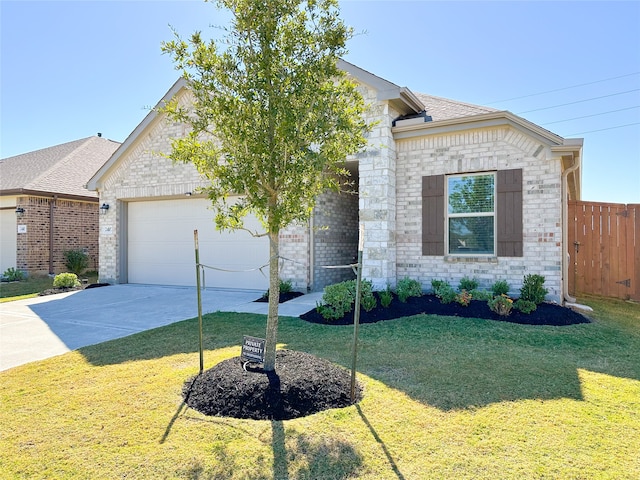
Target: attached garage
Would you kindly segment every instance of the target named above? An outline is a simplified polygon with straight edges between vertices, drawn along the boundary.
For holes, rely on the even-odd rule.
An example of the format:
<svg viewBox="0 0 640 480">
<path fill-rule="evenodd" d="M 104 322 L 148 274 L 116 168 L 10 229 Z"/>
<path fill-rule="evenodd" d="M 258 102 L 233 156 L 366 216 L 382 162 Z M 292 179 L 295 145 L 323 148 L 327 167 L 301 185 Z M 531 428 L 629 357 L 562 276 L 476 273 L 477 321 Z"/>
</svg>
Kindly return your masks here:
<svg viewBox="0 0 640 480">
<path fill-rule="evenodd" d="M 268 237 L 254 237 L 246 231 L 222 232 L 216 230 L 210 201 L 204 198 L 175 199 L 127 202 L 127 251 L 126 258 L 128 283 L 191 286 L 196 284 L 194 240 L 194 230 L 198 230 L 200 257 L 200 262 L 216 269 L 204 268 L 206 287 L 237 288 L 266 290 L 268 286 L 268 268 L 256 269 L 268 263 L 269 255 Z M 245 227 L 253 231 L 263 231 L 257 218 L 246 218 Z"/>
</svg>

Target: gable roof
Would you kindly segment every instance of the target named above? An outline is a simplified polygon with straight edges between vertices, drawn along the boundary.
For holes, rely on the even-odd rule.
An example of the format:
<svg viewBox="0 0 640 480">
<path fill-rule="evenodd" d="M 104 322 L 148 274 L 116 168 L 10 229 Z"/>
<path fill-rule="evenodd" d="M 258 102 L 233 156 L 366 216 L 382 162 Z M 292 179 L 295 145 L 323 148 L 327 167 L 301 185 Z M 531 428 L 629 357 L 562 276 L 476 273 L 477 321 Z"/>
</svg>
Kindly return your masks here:
<svg viewBox="0 0 640 480">
<path fill-rule="evenodd" d="M 96 199 L 97 194 L 86 189 L 85 185 L 91 177 L 111 156 L 120 144 L 117 142 L 100 137 L 86 138 L 0 160 L 0 195 L 29 194 L 59 195 L 69 197 L 78 197 Z"/>
</svg>

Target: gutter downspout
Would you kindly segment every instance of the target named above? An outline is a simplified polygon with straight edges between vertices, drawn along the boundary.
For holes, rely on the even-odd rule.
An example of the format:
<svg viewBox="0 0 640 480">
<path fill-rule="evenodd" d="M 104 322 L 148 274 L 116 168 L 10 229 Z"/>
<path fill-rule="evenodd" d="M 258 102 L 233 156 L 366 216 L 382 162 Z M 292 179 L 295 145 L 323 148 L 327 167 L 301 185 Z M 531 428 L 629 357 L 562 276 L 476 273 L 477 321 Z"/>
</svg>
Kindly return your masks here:
<svg viewBox="0 0 640 480">
<path fill-rule="evenodd" d="M 307 284 L 307 293 L 311 292 L 314 286 L 315 276 L 315 245 L 314 226 L 315 224 L 314 219 L 315 217 L 314 212 L 312 212 L 309 219 L 309 236 L 308 259 Z"/>
<path fill-rule="evenodd" d="M 563 219 L 562 242 L 564 250 L 562 268 L 563 299 L 568 302 L 572 303 L 576 303 L 576 298 L 569 296 L 569 287 L 568 272 L 570 257 L 568 249 L 568 175 L 578 169 L 581 163 L 581 158 L 579 155 L 577 159 L 574 157 L 573 164 L 562 173 L 562 186 L 563 190 L 562 213 Z"/>
</svg>

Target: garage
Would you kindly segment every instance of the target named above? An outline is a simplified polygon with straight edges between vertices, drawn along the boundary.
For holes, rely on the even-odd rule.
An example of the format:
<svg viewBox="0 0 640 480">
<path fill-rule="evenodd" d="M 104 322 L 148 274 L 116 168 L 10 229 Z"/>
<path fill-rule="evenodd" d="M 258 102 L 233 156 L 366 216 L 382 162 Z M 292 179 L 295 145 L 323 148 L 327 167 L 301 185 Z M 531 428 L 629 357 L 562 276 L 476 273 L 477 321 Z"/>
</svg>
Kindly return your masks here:
<svg viewBox="0 0 640 480">
<path fill-rule="evenodd" d="M 221 270 L 205 269 L 205 281 L 207 287 L 267 290 L 269 269 L 256 270 L 268 262 L 269 254 L 268 237 L 255 238 L 245 231 L 221 232 L 216 230 L 210 201 L 205 198 L 177 199 L 129 202 L 127 210 L 127 263 L 128 283 L 189 286 L 194 286 L 196 282 L 195 266 L 194 229 L 199 231 L 200 263 Z M 263 231 L 256 217 L 248 217 L 245 221 L 245 227 L 253 231 Z"/>
</svg>

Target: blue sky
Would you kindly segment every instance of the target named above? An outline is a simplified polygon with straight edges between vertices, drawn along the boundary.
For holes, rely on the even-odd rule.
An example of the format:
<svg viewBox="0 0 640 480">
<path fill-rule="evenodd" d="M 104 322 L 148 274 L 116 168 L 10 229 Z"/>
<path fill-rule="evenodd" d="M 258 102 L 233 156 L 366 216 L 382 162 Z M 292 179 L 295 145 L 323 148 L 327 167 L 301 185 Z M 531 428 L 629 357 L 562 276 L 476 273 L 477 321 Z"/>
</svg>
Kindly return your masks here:
<svg viewBox="0 0 640 480">
<path fill-rule="evenodd" d="M 359 33 L 350 43 L 347 60 L 379 76 L 415 91 L 510 111 L 565 137 L 584 137 L 583 200 L 640 204 L 640 1 L 607 2 L 399 1 L 341 1 L 342 18 Z M 227 18 L 212 5 L 199 1 L 0 1 L 0 156 L 4 158 L 97 134 L 122 142 L 178 78 L 169 57 L 160 53 L 160 43 L 171 38 L 170 24 L 185 37 L 197 29 L 210 37 L 220 33 L 209 25 L 224 25 Z"/>
</svg>

